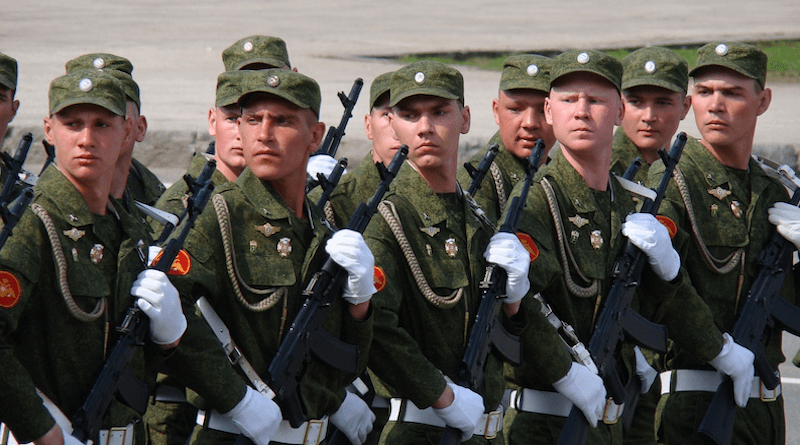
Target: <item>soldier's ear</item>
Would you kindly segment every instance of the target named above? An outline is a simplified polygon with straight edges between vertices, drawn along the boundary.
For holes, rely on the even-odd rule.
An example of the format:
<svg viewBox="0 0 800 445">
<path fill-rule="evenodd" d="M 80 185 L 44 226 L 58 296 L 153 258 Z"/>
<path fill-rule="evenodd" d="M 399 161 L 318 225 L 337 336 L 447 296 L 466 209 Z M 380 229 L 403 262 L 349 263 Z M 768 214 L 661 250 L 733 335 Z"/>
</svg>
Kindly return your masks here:
<svg viewBox="0 0 800 445">
<path fill-rule="evenodd" d="M 759 116 L 765 112 L 766 112 L 770 105 L 772 97 L 772 90 L 769 88 L 764 88 L 759 94 L 759 104 L 757 108 L 757 116 Z"/>
<path fill-rule="evenodd" d="M 45 117 L 43 121 L 43 129 L 45 136 L 45 140 L 52 145 L 54 145 L 53 130 L 52 120 L 52 116 L 48 117 Z"/>
<path fill-rule="evenodd" d="M 551 104 L 551 100 L 549 96 L 545 98 L 544 107 L 544 111 L 546 123 L 551 126 L 553 125 L 552 113 Z"/>
</svg>

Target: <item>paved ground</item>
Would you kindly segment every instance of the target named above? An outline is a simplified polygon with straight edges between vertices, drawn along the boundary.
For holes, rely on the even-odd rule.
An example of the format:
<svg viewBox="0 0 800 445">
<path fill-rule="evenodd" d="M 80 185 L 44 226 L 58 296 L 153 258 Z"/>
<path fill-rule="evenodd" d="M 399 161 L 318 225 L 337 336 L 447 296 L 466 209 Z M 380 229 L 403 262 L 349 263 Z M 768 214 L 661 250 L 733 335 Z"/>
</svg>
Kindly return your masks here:
<svg viewBox="0 0 800 445">
<path fill-rule="evenodd" d="M 166 181 L 173 181 L 183 173 L 191 149 L 205 145 L 206 113 L 213 101 L 216 76 L 222 71 L 221 50 L 240 38 L 252 34 L 278 35 L 286 40 L 294 67 L 320 81 L 323 94 L 322 119 L 330 124 L 338 123 L 342 109 L 334 93 L 348 90 L 356 77 L 363 77 L 367 85 L 376 75 L 400 67 L 377 56 L 424 52 L 495 50 L 530 51 L 584 47 L 603 48 L 705 42 L 716 40 L 750 40 L 800 38 L 800 4 L 795 0 L 773 0 L 766 2 L 731 0 L 654 2 L 573 0 L 497 1 L 363 0 L 315 1 L 242 0 L 230 2 L 139 0 L 135 2 L 102 2 L 95 0 L 56 1 L 28 0 L 4 5 L 0 25 L 0 50 L 20 60 L 19 100 L 23 103 L 14 124 L 22 128 L 40 127 L 47 105 L 48 81 L 63 73 L 64 62 L 85 52 L 109 52 L 127 56 L 135 65 L 134 77 L 142 88 L 143 112 L 149 121 L 151 131 L 147 141 L 136 152 Z M 774 98 L 771 108 L 760 118 L 755 144 L 785 162 L 795 160 L 800 147 L 796 107 L 800 100 L 800 84 L 773 84 Z M 496 129 L 489 109 L 500 74 L 465 67 L 466 99 L 472 110 L 473 125 L 464 145 L 484 143 Z M 787 380 L 784 391 L 787 396 L 788 443 L 800 443 L 800 426 L 795 422 L 800 412 L 800 380 Z M 360 118 L 367 112 L 365 99 L 359 102 L 342 149 L 354 159 L 360 159 L 366 146 Z M 784 346 L 790 358 L 800 346 L 798 339 L 790 337 Z M 800 371 L 790 365 L 783 367 L 784 377 L 800 379 Z M 690 115 L 681 129 L 697 135 Z"/>
</svg>

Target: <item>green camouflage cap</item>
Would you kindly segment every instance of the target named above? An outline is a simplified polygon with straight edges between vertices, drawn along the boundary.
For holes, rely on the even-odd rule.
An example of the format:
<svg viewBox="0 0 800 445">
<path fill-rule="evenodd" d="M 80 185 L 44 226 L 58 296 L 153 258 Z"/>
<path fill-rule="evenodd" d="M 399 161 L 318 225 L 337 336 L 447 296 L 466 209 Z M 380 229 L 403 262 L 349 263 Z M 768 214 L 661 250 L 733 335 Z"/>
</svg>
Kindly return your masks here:
<svg viewBox="0 0 800 445">
<path fill-rule="evenodd" d="M 304 75 L 290 70 L 280 69 L 269 69 L 255 71 L 243 71 L 241 79 L 241 95 L 238 102 L 242 105 L 246 96 L 255 93 L 265 93 L 278 96 L 302 108 L 311 108 L 319 118 L 321 99 L 320 87 L 316 81 Z"/>
<path fill-rule="evenodd" d="M 721 66 L 732 70 L 747 77 L 757 80 L 761 87 L 765 87 L 767 64 L 767 55 L 762 51 L 754 46 L 743 43 L 733 42 L 735 43 L 710 43 L 705 45 L 697 50 L 697 58 L 695 67 L 690 71 L 689 75 L 694 76 L 698 69 L 708 66 Z"/>
<path fill-rule="evenodd" d="M 394 106 L 404 99 L 416 95 L 427 95 L 451 99 L 457 99 L 463 102 L 464 96 L 464 86 L 462 74 L 458 70 L 440 62 L 432 61 L 419 61 L 402 68 L 392 74 L 391 81 L 390 106 Z"/>
<path fill-rule="evenodd" d="M 623 90 L 638 86 L 655 86 L 667 89 L 675 92 L 686 93 L 688 88 L 688 64 L 685 59 L 674 51 L 661 47 L 648 47 L 639 49 L 627 55 L 622 61 L 623 68 L 622 83 Z"/>
<path fill-rule="evenodd" d="M 55 114 L 67 107 L 78 104 L 92 104 L 100 106 L 119 116 L 126 116 L 126 98 L 125 93 L 119 81 L 112 75 L 101 70 L 84 70 L 82 71 L 74 71 L 53 80 L 50 85 L 49 94 L 49 103 L 50 115 Z"/>
<path fill-rule="evenodd" d="M 551 86 L 558 78 L 571 73 L 580 72 L 586 72 L 595 74 L 604 78 L 610 82 L 619 90 L 621 90 L 622 65 L 617 59 L 600 51 L 594 50 L 571 50 L 558 55 L 554 60 L 550 75 Z"/>
<path fill-rule="evenodd" d="M 15 59 L 0 52 L 0 85 L 10 90 L 16 90 L 18 74 L 18 65 Z"/>
<path fill-rule="evenodd" d="M 128 99 L 136 103 L 137 107 L 141 109 L 140 96 L 140 90 L 138 85 L 132 78 L 133 65 L 127 58 L 106 53 L 90 53 L 78 57 L 67 62 L 65 67 L 67 73 L 83 70 L 92 69 L 96 69 L 105 71 L 117 78 L 120 81 Z"/>
<path fill-rule="evenodd" d="M 239 70 L 250 64 L 259 63 L 263 63 L 275 68 L 281 68 L 285 66 L 291 67 L 285 42 L 281 39 L 277 37 L 255 35 L 241 39 L 223 51 L 222 58 L 226 71 L 232 71 Z"/>
<path fill-rule="evenodd" d="M 236 71 L 226 71 L 218 76 L 217 82 L 215 106 L 218 107 L 223 107 L 236 104 L 241 96 L 241 85 L 244 72 Z"/>
<path fill-rule="evenodd" d="M 509 57 L 504 60 L 499 89 L 504 91 L 516 89 L 532 89 L 548 93 L 550 88 L 550 72 L 553 60 L 551 58 L 539 55 L 522 54 Z"/>
<path fill-rule="evenodd" d="M 391 79 L 393 72 L 389 72 L 380 75 L 375 78 L 372 83 L 370 87 L 370 109 L 374 108 L 375 104 L 381 96 L 390 91 L 391 87 Z"/>
</svg>

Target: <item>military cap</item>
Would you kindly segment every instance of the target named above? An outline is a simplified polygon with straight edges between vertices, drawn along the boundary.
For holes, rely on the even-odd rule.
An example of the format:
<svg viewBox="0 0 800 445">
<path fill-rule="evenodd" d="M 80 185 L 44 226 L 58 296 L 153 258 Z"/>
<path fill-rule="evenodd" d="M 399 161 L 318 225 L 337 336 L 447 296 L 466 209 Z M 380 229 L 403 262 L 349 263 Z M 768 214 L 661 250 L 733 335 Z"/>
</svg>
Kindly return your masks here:
<svg viewBox="0 0 800 445">
<path fill-rule="evenodd" d="M 661 47 L 648 47 L 639 49 L 627 55 L 622 61 L 623 68 L 622 83 L 622 90 L 634 87 L 647 85 L 661 87 L 676 92 L 686 93 L 688 86 L 688 64 L 685 59 L 675 52 L 669 49 Z"/>
<path fill-rule="evenodd" d="M 236 104 L 241 96 L 241 85 L 244 72 L 236 71 L 226 71 L 219 75 L 217 81 L 215 107 L 223 107 Z"/>
<path fill-rule="evenodd" d="M 516 89 L 531 89 L 545 92 L 549 92 L 550 86 L 550 71 L 553 61 L 551 58 L 539 55 L 522 54 L 508 57 L 504 60 L 499 89 L 504 91 Z"/>
<path fill-rule="evenodd" d="M 427 95 L 451 99 L 457 99 L 463 102 L 464 96 L 463 75 L 457 70 L 440 62 L 432 61 L 419 61 L 406 66 L 394 72 L 391 79 L 390 106 L 394 106 L 407 97 L 418 95 Z"/>
<path fill-rule="evenodd" d="M 393 72 L 389 72 L 380 75 L 375 78 L 372 83 L 370 87 L 370 109 L 374 108 L 375 104 L 381 96 L 390 91 L 391 87 L 391 79 Z"/>
<path fill-rule="evenodd" d="M 621 90 L 622 64 L 615 58 L 600 51 L 594 50 L 571 50 L 558 55 L 554 60 L 550 75 L 550 80 L 551 84 L 564 75 L 577 72 L 586 72 L 595 74 L 604 78 L 610 82 L 619 90 Z"/>
<path fill-rule="evenodd" d="M 285 66 L 291 67 L 285 42 L 281 39 L 277 37 L 255 35 L 241 39 L 223 51 L 222 56 L 223 61 L 226 71 L 232 71 L 239 70 L 250 64 L 263 63 L 275 68 L 281 68 Z"/>
<path fill-rule="evenodd" d="M 50 115 L 55 114 L 67 107 L 78 104 L 92 104 L 100 106 L 117 115 L 124 116 L 126 112 L 126 96 L 121 84 L 114 76 L 101 70 L 83 70 L 81 71 L 74 71 L 53 80 L 50 85 L 49 92 L 49 103 Z"/>
<path fill-rule="evenodd" d="M 17 61 L 13 58 L 4 54 L 0 53 L 0 85 L 10 90 L 16 90 L 18 73 L 18 66 Z"/>
<path fill-rule="evenodd" d="M 314 79 L 294 71 L 282 69 L 266 69 L 268 70 L 248 71 L 243 72 L 241 78 L 241 95 L 238 102 L 242 105 L 247 95 L 254 93 L 264 93 L 278 96 L 302 108 L 311 108 L 319 118 L 321 99 L 320 87 Z"/>
<path fill-rule="evenodd" d="M 695 67 L 689 73 L 692 77 L 700 68 L 708 66 L 721 66 L 732 70 L 747 77 L 757 80 L 761 87 L 765 87 L 767 64 L 767 55 L 762 51 L 754 46 L 743 43 L 733 42 L 735 43 L 710 43 L 705 45 L 697 50 L 697 58 Z"/>
<path fill-rule="evenodd" d="M 138 85 L 132 78 L 133 65 L 127 58 L 106 53 L 90 53 L 78 57 L 67 62 L 65 67 L 67 73 L 79 70 L 96 69 L 105 71 L 117 78 L 120 82 L 128 98 L 136 103 L 137 107 L 141 109 L 140 96 L 140 90 Z"/>
</svg>

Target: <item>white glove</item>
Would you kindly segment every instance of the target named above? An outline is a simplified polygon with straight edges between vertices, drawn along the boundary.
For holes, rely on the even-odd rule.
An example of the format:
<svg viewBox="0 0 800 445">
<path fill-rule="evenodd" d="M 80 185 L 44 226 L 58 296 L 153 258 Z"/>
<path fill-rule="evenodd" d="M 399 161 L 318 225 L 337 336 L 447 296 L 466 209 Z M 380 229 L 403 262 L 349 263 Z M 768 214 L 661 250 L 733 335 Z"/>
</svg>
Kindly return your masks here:
<svg viewBox="0 0 800 445">
<path fill-rule="evenodd" d="M 582 411 L 588 421 L 593 427 L 597 426 L 598 420 L 602 419 L 606 404 L 607 393 L 601 378 L 590 371 L 587 367 L 576 362 L 573 362 L 566 376 L 552 384 L 558 392 L 569 400 Z"/>
<path fill-rule="evenodd" d="M 85 445 L 85 444 L 70 434 L 68 434 L 62 430 L 64 442 L 64 445 Z"/>
<path fill-rule="evenodd" d="M 131 289 L 131 294 L 139 298 L 136 303 L 140 308 L 150 319 L 150 336 L 153 342 L 160 345 L 168 345 L 180 339 L 187 327 L 187 321 L 182 311 L 181 303 L 178 291 L 169 280 L 166 274 L 154 269 L 146 269 L 139 274 Z"/>
<path fill-rule="evenodd" d="M 528 277 L 528 273 L 530 265 L 530 255 L 515 234 L 501 232 L 492 236 L 483 255 L 488 262 L 496 264 L 505 270 L 507 274 L 506 291 L 506 303 L 515 303 L 520 301 L 526 294 L 530 288 L 530 282 Z"/>
<path fill-rule="evenodd" d="M 310 157 L 307 164 L 307 174 L 311 176 L 314 180 L 318 179 L 317 173 L 322 173 L 325 178 L 329 177 L 338 163 L 338 161 L 330 155 L 321 154 L 319 155 L 315 155 Z M 346 173 L 346 168 L 342 173 Z"/>
<path fill-rule="evenodd" d="M 636 373 L 641 382 L 641 394 L 647 393 L 658 376 L 658 372 L 649 364 L 638 346 L 634 346 L 634 350 L 636 361 Z"/>
<path fill-rule="evenodd" d="M 342 229 L 333 234 L 332 238 L 326 243 L 325 249 L 332 259 L 348 272 L 348 280 L 342 296 L 346 301 L 354 305 L 368 301 L 377 290 L 374 285 L 374 258 L 360 233 L 347 229 Z"/>
<path fill-rule="evenodd" d="M 769 222 L 776 226 L 778 233 L 787 240 L 793 243 L 800 250 L 800 207 L 795 206 L 784 202 L 776 202 L 773 207 L 768 209 L 768 218 Z"/>
<path fill-rule="evenodd" d="M 358 396 L 347 391 L 345 398 L 336 412 L 330 416 L 330 421 L 341 431 L 346 435 L 351 444 L 356 445 L 362 445 L 373 428 L 373 424 L 376 417 L 367 404 Z"/>
<path fill-rule="evenodd" d="M 456 428 L 462 431 L 462 442 L 471 438 L 476 426 L 484 412 L 484 405 L 482 396 L 474 392 L 467 388 L 449 382 L 448 385 L 454 393 L 454 400 L 450 405 L 444 408 L 433 408 L 435 414 L 441 418 L 448 426 Z"/>
<path fill-rule="evenodd" d="M 155 266 L 155 261 L 158 256 L 163 250 L 163 248 L 158 246 L 149 246 L 148 249 L 148 255 L 147 264 L 151 267 Z"/>
<path fill-rule="evenodd" d="M 221 415 L 234 423 L 244 435 L 250 439 L 257 445 L 268 445 L 271 439 L 277 431 L 282 419 L 281 411 L 277 404 L 259 392 L 248 386 L 246 394 L 240 402 L 230 411 Z"/>
<path fill-rule="evenodd" d="M 754 354 L 746 348 L 736 343 L 728 333 L 723 334 L 724 343 L 721 352 L 713 359 L 708 363 L 720 372 L 729 376 L 733 380 L 734 388 L 734 398 L 738 406 L 742 408 L 746 407 L 751 392 L 754 375 Z"/>
<path fill-rule="evenodd" d="M 673 247 L 667 229 L 653 215 L 646 213 L 634 213 L 627 216 L 622 226 L 622 232 L 631 242 L 648 256 L 648 260 L 654 272 L 664 281 L 670 281 L 677 277 L 680 267 L 680 257 Z"/>
</svg>

